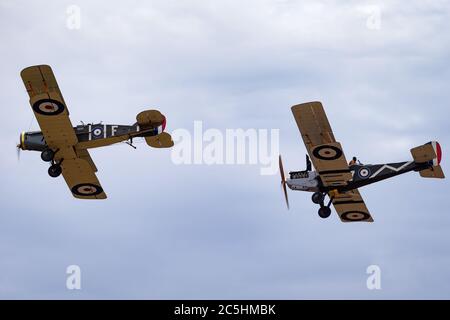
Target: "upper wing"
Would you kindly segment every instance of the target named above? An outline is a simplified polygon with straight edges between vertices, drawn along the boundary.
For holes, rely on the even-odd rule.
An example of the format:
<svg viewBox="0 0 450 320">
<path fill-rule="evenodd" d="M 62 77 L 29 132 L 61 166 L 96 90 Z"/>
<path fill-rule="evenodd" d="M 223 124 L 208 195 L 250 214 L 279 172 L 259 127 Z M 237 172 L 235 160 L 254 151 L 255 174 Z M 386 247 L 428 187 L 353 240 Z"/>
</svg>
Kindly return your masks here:
<svg viewBox="0 0 450 320">
<path fill-rule="evenodd" d="M 69 113 L 51 68 L 46 65 L 40 65 L 27 68 L 21 71 L 21 76 L 30 98 L 30 103 L 43 134 L 47 145 L 56 152 L 54 160 L 61 161 L 62 174 L 72 193 L 76 198 L 87 199 L 105 199 L 106 195 L 103 190 L 95 174 L 97 170 L 87 150 L 79 149 L 75 150 L 74 147 L 78 142 L 75 132 L 69 118 Z"/>
<path fill-rule="evenodd" d="M 353 190 L 344 193 L 330 194 L 333 199 L 333 204 L 336 210 L 340 217 L 342 222 L 373 222 L 373 219 L 368 210 L 357 188 Z"/>
<path fill-rule="evenodd" d="M 330 143 L 336 142 L 334 135 L 322 105 L 320 102 L 310 102 L 307 103 L 296 105 L 291 108 L 293 114 L 301 133 L 306 146 L 310 149 L 315 146 Z"/>
<path fill-rule="evenodd" d="M 324 186 L 329 187 L 347 185 L 348 181 L 352 179 L 351 173 L 340 143 L 336 142 L 330 125 L 322 105 L 320 102 L 311 102 L 293 106 L 291 109 L 311 159 L 323 182 Z"/>
<path fill-rule="evenodd" d="M 81 158 L 74 158 L 76 159 L 63 160 L 62 165 L 62 174 L 74 197 L 82 199 L 106 199 L 106 195 L 97 178 L 91 165 L 85 160 Z"/>
<path fill-rule="evenodd" d="M 56 150 L 64 151 L 63 149 L 68 146 L 73 147 L 78 141 L 72 125 L 69 118 L 69 113 L 51 68 L 46 65 L 40 65 L 27 68 L 21 71 L 21 76 L 30 98 L 30 103 L 34 112 L 47 144 L 51 149 Z"/>
<path fill-rule="evenodd" d="M 322 105 L 320 102 L 309 102 L 311 103 L 300 104 L 292 107 L 292 111 L 311 159 L 322 180 L 323 184 L 328 187 L 346 185 L 352 178 L 352 176 L 340 143 L 336 141 Z M 358 190 L 354 189 L 343 193 L 330 192 L 330 196 L 333 200 L 333 204 L 342 221 L 345 222 L 354 222 L 359 221 L 374 222 Z"/>
</svg>

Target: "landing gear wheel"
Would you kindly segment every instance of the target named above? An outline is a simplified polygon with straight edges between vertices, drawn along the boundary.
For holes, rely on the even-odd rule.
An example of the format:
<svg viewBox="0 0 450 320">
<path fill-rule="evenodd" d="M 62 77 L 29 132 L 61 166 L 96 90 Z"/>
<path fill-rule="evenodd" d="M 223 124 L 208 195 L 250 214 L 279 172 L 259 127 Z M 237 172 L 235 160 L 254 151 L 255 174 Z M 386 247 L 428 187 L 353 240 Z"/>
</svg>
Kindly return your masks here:
<svg viewBox="0 0 450 320">
<path fill-rule="evenodd" d="M 318 212 L 319 216 L 324 219 L 329 217 L 331 214 L 331 209 L 328 207 L 321 207 Z"/>
<path fill-rule="evenodd" d="M 55 154 L 54 151 L 48 148 L 41 152 L 41 159 L 46 162 L 49 162 L 53 160 Z"/>
<path fill-rule="evenodd" d="M 54 178 L 58 177 L 62 172 L 62 169 L 60 165 L 58 164 L 54 164 L 49 167 L 48 172 L 49 175 Z"/>
<path fill-rule="evenodd" d="M 324 199 L 324 195 L 323 194 L 319 192 L 315 192 L 312 196 L 312 199 L 313 203 L 318 204 L 319 204 L 323 203 Z"/>
</svg>

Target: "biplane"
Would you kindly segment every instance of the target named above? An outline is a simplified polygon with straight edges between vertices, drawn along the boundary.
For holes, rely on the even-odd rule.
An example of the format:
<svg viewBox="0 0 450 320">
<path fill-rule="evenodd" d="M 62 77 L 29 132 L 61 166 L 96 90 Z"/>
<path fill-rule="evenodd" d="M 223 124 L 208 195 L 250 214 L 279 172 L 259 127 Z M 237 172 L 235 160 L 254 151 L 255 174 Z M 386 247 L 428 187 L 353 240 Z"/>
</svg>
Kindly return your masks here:
<svg viewBox="0 0 450 320">
<path fill-rule="evenodd" d="M 52 177 L 57 177 L 62 174 L 74 197 L 82 199 L 105 199 L 106 195 L 96 176 L 97 169 L 87 149 L 106 146 L 120 142 L 125 142 L 134 147 L 132 138 L 143 137 L 148 145 L 155 148 L 168 148 L 174 145 L 170 134 L 165 132 L 166 122 L 165 116 L 156 110 L 146 110 L 138 114 L 136 118 L 137 122 L 132 125 L 94 124 L 82 124 L 74 127 L 69 118 L 69 111 L 61 93 L 52 70 L 49 65 L 39 65 L 26 68 L 20 74 L 29 95 L 31 106 L 41 130 L 32 132 L 21 132 L 20 137 L 20 142 L 17 146 L 19 150 L 28 150 L 41 152 L 41 160 L 51 163 L 47 173 Z"/>
<path fill-rule="evenodd" d="M 289 204 L 286 185 L 292 190 L 312 192 L 312 201 L 320 206 L 318 213 L 321 218 L 328 218 L 332 212 L 329 206 L 333 205 L 342 222 L 370 222 L 374 221 L 358 189 L 365 186 L 402 174 L 413 171 L 419 172 L 420 176 L 426 178 L 446 178 L 440 165 L 442 157 L 442 151 L 438 142 L 430 142 L 424 145 L 411 149 L 412 161 L 393 163 L 369 165 L 358 163 L 348 163 L 340 143 L 336 141 L 323 107 L 320 102 L 310 102 L 293 106 L 291 109 L 307 150 L 306 163 L 307 168 L 303 171 L 289 172 L 289 179 L 285 178 L 282 160 L 280 155 L 279 162 L 281 181 L 287 206 L 289 210 Z M 313 163 L 315 171 L 311 170 Z M 328 195 L 328 202 L 324 201 Z"/>
</svg>

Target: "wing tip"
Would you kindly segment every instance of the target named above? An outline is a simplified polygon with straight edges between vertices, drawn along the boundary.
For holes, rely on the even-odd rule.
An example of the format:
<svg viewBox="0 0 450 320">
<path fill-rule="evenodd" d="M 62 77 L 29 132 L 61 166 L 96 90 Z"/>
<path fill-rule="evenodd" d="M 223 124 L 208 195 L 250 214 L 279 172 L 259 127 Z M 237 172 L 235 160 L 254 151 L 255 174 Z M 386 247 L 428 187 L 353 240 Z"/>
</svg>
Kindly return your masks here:
<svg viewBox="0 0 450 320">
<path fill-rule="evenodd" d="M 318 105 L 322 106 L 322 103 L 319 101 L 312 101 L 308 102 L 297 104 L 291 107 L 291 110 L 293 110 L 308 106 L 313 105 Z"/>
<path fill-rule="evenodd" d="M 107 195 L 104 193 L 94 196 L 82 196 L 72 193 L 73 197 L 78 199 L 85 200 L 102 200 L 107 199 Z"/>
<path fill-rule="evenodd" d="M 44 64 L 40 64 L 42 65 L 37 65 L 29 66 L 21 70 L 20 74 L 22 78 L 26 75 L 26 73 L 34 69 L 38 68 L 38 69 L 42 68 L 52 70 L 51 66 Z"/>
</svg>

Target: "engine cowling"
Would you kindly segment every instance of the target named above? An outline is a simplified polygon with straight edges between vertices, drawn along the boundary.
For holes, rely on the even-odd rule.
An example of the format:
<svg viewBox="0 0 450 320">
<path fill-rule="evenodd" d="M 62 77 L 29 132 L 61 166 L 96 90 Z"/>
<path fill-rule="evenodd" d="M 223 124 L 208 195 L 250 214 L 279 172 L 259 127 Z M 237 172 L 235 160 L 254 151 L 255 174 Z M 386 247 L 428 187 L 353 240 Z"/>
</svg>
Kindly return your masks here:
<svg viewBox="0 0 450 320">
<path fill-rule="evenodd" d="M 47 146 L 44 138 L 42 132 L 22 132 L 20 135 L 20 142 L 18 145 L 19 149 L 25 150 L 42 151 L 47 148 Z"/>
</svg>

